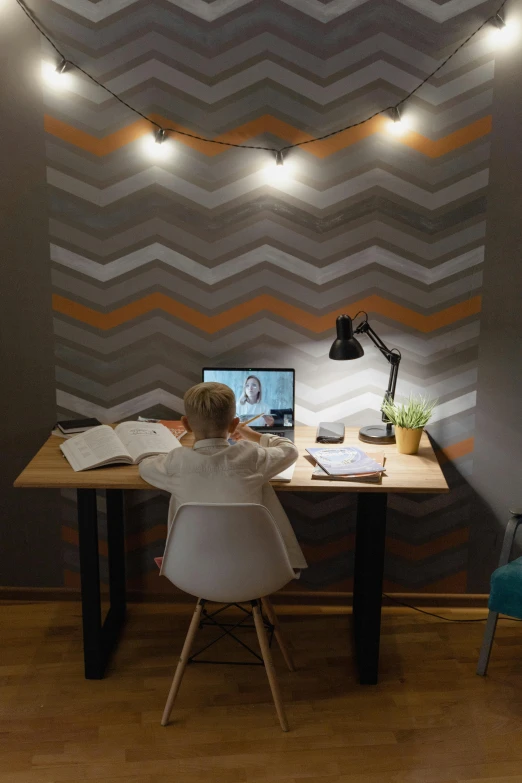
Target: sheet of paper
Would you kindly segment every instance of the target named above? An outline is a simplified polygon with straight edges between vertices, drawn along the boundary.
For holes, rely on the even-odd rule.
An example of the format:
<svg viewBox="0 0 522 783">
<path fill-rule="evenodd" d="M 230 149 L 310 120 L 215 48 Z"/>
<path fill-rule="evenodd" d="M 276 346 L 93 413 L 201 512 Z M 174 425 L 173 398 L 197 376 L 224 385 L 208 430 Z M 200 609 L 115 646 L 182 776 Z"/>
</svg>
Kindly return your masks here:
<svg viewBox="0 0 522 783">
<path fill-rule="evenodd" d="M 272 481 L 278 481 L 291 482 L 295 469 L 295 462 L 282 472 L 273 477 Z"/>
</svg>

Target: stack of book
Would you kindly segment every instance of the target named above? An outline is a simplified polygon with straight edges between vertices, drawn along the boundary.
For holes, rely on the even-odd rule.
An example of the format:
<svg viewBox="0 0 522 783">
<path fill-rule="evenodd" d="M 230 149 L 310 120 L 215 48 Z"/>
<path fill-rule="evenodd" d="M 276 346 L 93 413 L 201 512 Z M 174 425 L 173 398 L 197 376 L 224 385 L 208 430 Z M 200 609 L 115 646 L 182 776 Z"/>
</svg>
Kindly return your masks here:
<svg viewBox="0 0 522 783">
<path fill-rule="evenodd" d="M 348 481 L 375 483 L 380 483 L 384 469 L 385 457 L 384 452 L 377 452 L 367 453 L 356 447 L 350 446 L 328 448 L 322 447 L 307 448 L 307 451 L 317 464 L 312 473 L 312 478 L 317 480 Z"/>
</svg>

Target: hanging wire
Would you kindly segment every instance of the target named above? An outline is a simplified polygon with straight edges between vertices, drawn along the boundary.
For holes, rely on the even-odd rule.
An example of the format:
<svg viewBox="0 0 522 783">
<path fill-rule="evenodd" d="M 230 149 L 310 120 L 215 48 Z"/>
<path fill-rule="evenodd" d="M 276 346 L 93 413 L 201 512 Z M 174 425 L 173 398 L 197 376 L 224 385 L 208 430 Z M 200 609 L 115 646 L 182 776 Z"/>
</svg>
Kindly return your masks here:
<svg viewBox="0 0 522 783">
<path fill-rule="evenodd" d="M 442 61 L 436 69 L 429 74 L 412 90 L 396 104 L 392 104 L 372 114 L 361 120 L 325 134 L 278 148 L 256 145 L 242 144 L 207 138 L 199 135 L 169 127 L 164 127 L 134 107 L 76 63 L 65 56 L 47 32 L 32 10 L 28 8 L 23 0 L 15 1 L 31 22 L 57 53 L 68 66 L 72 66 L 109 94 L 132 112 L 146 120 L 158 129 L 168 133 L 172 133 L 210 144 L 225 146 L 232 148 L 265 150 L 276 154 L 324 140 L 369 122 L 377 116 L 390 112 L 396 111 L 430 80 L 468 43 L 489 23 L 496 23 L 506 4 L 507 0 L 503 1 L 492 15 L 486 19 Z"/>
</svg>

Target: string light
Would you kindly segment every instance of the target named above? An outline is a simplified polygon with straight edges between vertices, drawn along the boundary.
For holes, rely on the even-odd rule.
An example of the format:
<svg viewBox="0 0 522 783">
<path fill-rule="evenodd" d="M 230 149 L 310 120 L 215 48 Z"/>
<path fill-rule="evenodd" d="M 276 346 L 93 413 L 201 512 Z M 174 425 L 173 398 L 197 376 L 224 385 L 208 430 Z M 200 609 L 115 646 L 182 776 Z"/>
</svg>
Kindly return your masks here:
<svg viewBox="0 0 522 783">
<path fill-rule="evenodd" d="M 490 37 L 495 41 L 493 42 L 507 46 L 514 42 L 518 36 L 518 24 L 512 19 L 506 21 L 499 11 L 491 20 L 491 24 Z"/>
<path fill-rule="evenodd" d="M 387 128 L 389 132 L 396 136 L 400 136 L 404 134 L 409 128 L 409 123 L 408 119 L 402 116 L 398 107 L 393 107 L 391 111 L 391 120 L 387 124 Z"/>
<path fill-rule="evenodd" d="M 64 58 L 57 64 L 47 61 L 42 62 L 41 71 L 42 69 L 42 75 L 47 84 L 55 88 L 66 88 L 70 86 L 71 82 L 71 75 L 69 71 L 70 63 Z"/>
<path fill-rule="evenodd" d="M 142 141 L 142 146 L 145 153 L 148 157 L 154 160 L 166 160 L 171 156 L 173 146 L 168 138 L 167 130 L 160 128 L 153 134 L 147 134 Z"/>
<path fill-rule="evenodd" d="M 131 105 L 80 66 L 66 58 L 32 12 L 25 4 L 24 0 L 15 1 L 31 22 L 61 58 L 58 67 L 50 63 L 43 63 L 42 71 L 46 80 L 54 86 L 67 86 L 70 76 L 68 69 L 73 67 L 131 111 L 152 124 L 157 129 L 154 137 L 146 137 L 144 143 L 149 155 L 158 158 L 167 157 L 171 151 L 171 143 L 165 143 L 168 132 L 210 144 L 243 149 L 256 149 L 274 153 L 276 157 L 275 163 L 266 168 L 273 183 L 280 181 L 288 176 L 288 166 L 283 164 L 283 152 L 326 139 L 362 125 L 382 114 L 392 113 L 392 121 L 387 125 L 393 135 L 400 136 L 410 126 L 401 115 L 400 108 L 430 80 L 470 41 L 488 24 L 495 28 L 491 31 L 497 38 L 508 44 L 517 37 L 518 27 L 513 21 L 506 23 L 501 14 L 508 0 L 503 0 L 495 13 L 486 19 L 464 40 L 430 73 L 396 105 L 386 107 L 377 111 L 361 120 L 325 134 L 276 149 L 271 147 L 236 143 L 213 139 L 172 128 L 162 128 L 159 124 Z"/>
<path fill-rule="evenodd" d="M 268 184 L 276 187 L 282 184 L 288 180 L 292 171 L 292 166 L 285 162 L 283 151 L 275 151 L 275 159 L 268 164 L 265 168 L 265 177 Z"/>
</svg>

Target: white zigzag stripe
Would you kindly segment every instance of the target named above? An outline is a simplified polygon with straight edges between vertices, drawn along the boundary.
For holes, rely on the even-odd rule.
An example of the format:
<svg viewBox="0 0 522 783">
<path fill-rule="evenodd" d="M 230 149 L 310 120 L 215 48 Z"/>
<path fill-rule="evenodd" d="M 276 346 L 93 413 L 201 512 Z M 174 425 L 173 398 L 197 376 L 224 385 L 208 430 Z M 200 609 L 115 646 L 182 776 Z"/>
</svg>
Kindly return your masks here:
<svg viewBox="0 0 522 783">
<path fill-rule="evenodd" d="M 151 59 L 105 83 L 110 90 L 120 95 L 153 79 L 168 85 L 179 91 L 191 96 L 210 107 L 264 81 L 269 81 L 299 95 L 306 95 L 319 106 L 326 106 L 333 102 L 347 98 L 351 93 L 382 80 L 407 93 L 419 86 L 419 78 L 385 61 L 378 61 L 360 69 L 355 73 L 332 84 L 324 87 L 277 64 L 267 61 L 243 70 L 240 74 L 219 81 L 216 85 L 210 86 L 158 60 Z M 427 83 L 418 91 L 418 97 L 434 106 L 438 106 L 456 97 L 462 98 L 466 93 L 492 81 L 494 74 L 494 62 L 492 60 L 439 86 Z M 109 100 L 106 92 L 88 80 L 74 77 L 67 91 L 99 105 Z M 47 93 L 53 88 L 47 84 Z"/>
<path fill-rule="evenodd" d="M 214 285 L 266 262 L 317 285 L 323 285 L 374 263 L 427 285 L 433 284 L 484 262 L 484 246 L 478 247 L 430 269 L 422 266 L 378 246 L 373 246 L 348 256 L 325 267 L 319 268 L 290 254 L 269 245 L 264 245 L 242 254 L 211 269 L 159 243 L 152 244 L 103 265 L 55 244 L 51 244 L 51 258 L 54 262 L 101 282 L 107 282 L 158 260 L 171 267 L 198 280 L 207 285 Z"/>
<path fill-rule="evenodd" d="M 309 403 L 315 408 L 320 404 L 327 404 L 336 399 L 341 398 L 348 393 L 365 387 L 386 388 L 388 380 L 388 372 L 371 369 L 359 371 L 350 375 L 344 369 L 340 371 L 343 377 L 330 383 L 323 385 L 319 388 L 315 388 L 300 382 L 296 382 L 296 394 L 302 403 Z M 477 377 L 477 369 L 473 368 L 448 378 L 444 375 L 440 378 L 436 377 L 417 382 L 413 382 L 411 374 L 406 380 L 403 373 L 399 378 L 397 389 L 397 399 L 408 397 L 409 393 L 424 395 L 435 399 L 450 395 L 476 383 Z"/>
<path fill-rule="evenodd" d="M 155 389 L 109 408 L 104 407 L 58 389 L 56 398 L 58 407 L 88 417 L 95 417 L 104 423 L 111 423 L 136 414 L 155 405 L 162 405 L 176 411 L 184 411 L 182 398 L 161 389 Z M 340 420 L 367 411 L 379 411 L 383 396 L 371 393 L 365 393 L 348 401 L 317 411 L 312 411 L 300 405 L 295 405 L 296 422 L 315 427 L 322 420 Z M 432 419 L 432 424 L 474 407 L 476 403 L 476 393 L 472 392 L 437 406 Z"/>
<path fill-rule="evenodd" d="M 106 206 L 152 185 L 159 185 L 208 209 L 213 209 L 265 187 L 267 174 L 264 169 L 216 190 L 208 191 L 156 166 L 152 166 L 146 171 L 134 175 L 106 188 L 98 188 L 49 167 L 47 171 L 47 180 L 49 184 L 99 206 Z M 485 169 L 433 193 L 412 184 L 386 171 L 376 168 L 326 190 L 320 191 L 295 180 L 279 184 L 273 187 L 300 201 L 320 209 L 325 209 L 376 187 L 382 188 L 427 209 L 434 210 L 487 186 L 489 170 Z"/>
</svg>

